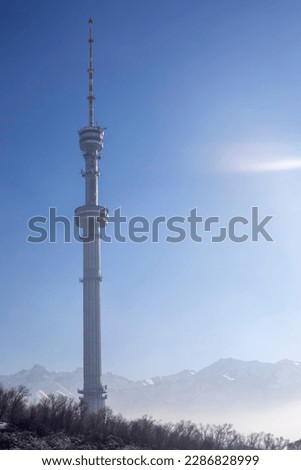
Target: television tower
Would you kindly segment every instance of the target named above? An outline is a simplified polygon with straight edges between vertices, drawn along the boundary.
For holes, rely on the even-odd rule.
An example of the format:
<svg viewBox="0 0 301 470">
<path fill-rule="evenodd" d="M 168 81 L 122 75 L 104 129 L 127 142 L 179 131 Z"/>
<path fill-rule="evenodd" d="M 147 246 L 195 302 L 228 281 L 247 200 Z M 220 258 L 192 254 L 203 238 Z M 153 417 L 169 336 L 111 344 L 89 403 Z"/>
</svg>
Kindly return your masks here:
<svg viewBox="0 0 301 470">
<path fill-rule="evenodd" d="M 100 271 L 100 247 L 101 229 L 105 226 L 107 218 L 107 209 L 98 205 L 98 179 L 99 173 L 98 166 L 104 138 L 104 130 L 95 124 L 94 117 L 94 83 L 93 50 L 92 19 L 89 19 L 89 63 L 88 74 L 89 80 L 88 111 L 88 125 L 79 130 L 79 143 L 85 162 L 85 170 L 80 172 L 85 179 L 85 205 L 78 207 L 75 211 L 75 219 L 78 225 L 82 230 L 83 250 L 83 277 L 81 281 L 83 285 L 83 390 L 79 391 L 83 396 L 81 399 L 90 412 L 97 412 L 104 408 L 106 397 L 107 399 L 106 388 L 102 384 L 101 377 L 102 373 L 101 366 L 101 331 L 100 308 L 100 284 L 102 279 Z"/>
</svg>

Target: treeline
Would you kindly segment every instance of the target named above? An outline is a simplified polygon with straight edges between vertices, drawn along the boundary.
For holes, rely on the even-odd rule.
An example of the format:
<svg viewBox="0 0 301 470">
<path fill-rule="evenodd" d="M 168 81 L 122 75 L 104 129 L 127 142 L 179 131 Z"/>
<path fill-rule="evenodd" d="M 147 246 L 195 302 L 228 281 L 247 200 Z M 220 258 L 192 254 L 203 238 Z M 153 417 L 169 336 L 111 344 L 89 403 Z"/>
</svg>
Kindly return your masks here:
<svg viewBox="0 0 301 470">
<path fill-rule="evenodd" d="M 29 391 L 24 387 L 7 390 L 0 386 L 0 435 L 0 449 L 11 448 L 24 448 L 113 449 L 157 449 L 210 450 L 228 449 L 232 450 L 247 449 L 300 449 L 300 442 L 292 443 L 282 438 L 275 437 L 271 434 L 255 433 L 245 436 L 235 431 L 231 424 L 217 425 L 205 425 L 182 421 L 176 424 L 158 422 L 150 417 L 144 416 L 138 419 L 128 420 L 119 414 L 115 414 L 108 408 L 96 414 L 88 412 L 81 403 L 62 396 L 51 395 L 42 399 L 37 404 L 28 402 Z"/>
</svg>

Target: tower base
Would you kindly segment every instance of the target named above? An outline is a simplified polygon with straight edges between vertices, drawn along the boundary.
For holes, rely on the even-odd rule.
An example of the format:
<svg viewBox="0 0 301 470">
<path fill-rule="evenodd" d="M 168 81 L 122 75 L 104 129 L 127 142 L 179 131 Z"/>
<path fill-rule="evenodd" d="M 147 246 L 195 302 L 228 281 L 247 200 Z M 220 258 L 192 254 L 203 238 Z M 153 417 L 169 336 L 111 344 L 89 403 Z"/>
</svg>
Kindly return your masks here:
<svg viewBox="0 0 301 470">
<path fill-rule="evenodd" d="M 81 402 L 82 402 L 83 406 L 87 408 L 89 412 L 94 413 L 96 413 L 100 411 L 105 409 L 105 401 L 107 398 L 107 388 L 106 386 L 102 387 L 102 385 L 99 389 L 91 390 L 78 390 L 78 393 L 82 395 L 80 398 Z"/>
</svg>

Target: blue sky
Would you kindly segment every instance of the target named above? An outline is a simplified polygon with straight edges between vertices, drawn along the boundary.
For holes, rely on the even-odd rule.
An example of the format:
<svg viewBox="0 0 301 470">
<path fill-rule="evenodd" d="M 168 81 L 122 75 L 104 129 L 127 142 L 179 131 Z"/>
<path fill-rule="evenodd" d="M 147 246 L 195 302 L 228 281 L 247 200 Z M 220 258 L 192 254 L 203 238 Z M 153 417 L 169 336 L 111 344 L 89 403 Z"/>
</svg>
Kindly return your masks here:
<svg viewBox="0 0 301 470">
<path fill-rule="evenodd" d="M 181 243 L 152 242 L 103 244 L 102 327 L 104 369 L 133 379 L 176 372 L 184 368 L 199 369 L 222 357 L 275 361 L 285 358 L 300 360 L 301 317 L 300 312 L 301 256 L 300 252 L 301 210 L 301 55 L 300 2 L 293 0 L 142 0 L 36 1 L 4 1 L 1 7 L 1 149 L 2 161 L 0 177 L 1 203 L 1 312 L 0 373 L 9 373 L 40 363 L 49 369 L 70 370 L 82 364 L 82 287 L 78 280 L 82 273 L 82 246 L 75 242 L 65 245 L 61 231 L 57 243 L 28 244 L 27 220 L 34 215 L 47 215 L 49 207 L 57 207 L 58 214 L 72 217 L 74 209 L 84 202 L 84 182 L 80 176 L 83 161 L 78 144 L 77 130 L 87 124 L 87 111 L 88 17 L 94 18 L 96 118 L 99 124 L 107 128 L 101 165 L 100 200 L 112 213 L 118 206 L 127 217 L 142 215 L 150 219 L 160 215 L 186 217 L 194 207 L 202 217 L 219 216 L 224 223 L 234 216 L 250 217 L 251 207 L 258 206 L 260 215 L 274 215 L 268 227 L 275 242 L 269 243 L 262 238 L 257 242 L 211 244 L 208 239 L 201 244 L 187 239 Z"/>
</svg>

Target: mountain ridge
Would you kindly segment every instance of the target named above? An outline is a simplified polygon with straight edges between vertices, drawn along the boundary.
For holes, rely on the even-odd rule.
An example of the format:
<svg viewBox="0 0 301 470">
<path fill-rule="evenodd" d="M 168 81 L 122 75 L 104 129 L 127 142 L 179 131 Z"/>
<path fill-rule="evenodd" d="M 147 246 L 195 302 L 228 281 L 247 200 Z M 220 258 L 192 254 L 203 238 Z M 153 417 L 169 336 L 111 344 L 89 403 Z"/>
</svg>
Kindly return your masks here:
<svg viewBox="0 0 301 470">
<path fill-rule="evenodd" d="M 228 406 L 233 398 L 229 395 L 234 394 L 235 400 L 244 401 L 248 398 L 248 406 L 251 406 L 250 393 L 262 391 L 267 392 L 267 399 L 273 401 L 281 398 L 287 400 L 301 396 L 301 362 L 284 359 L 274 363 L 255 361 L 247 361 L 231 358 L 223 358 L 197 371 L 190 369 L 185 369 L 177 373 L 164 376 L 155 376 L 138 380 L 131 380 L 125 377 L 108 372 L 103 375 L 103 382 L 113 394 L 112 403 L 108 402 L 111 407 L 119 409 L 117 395 L 125 395 L 130 391 L 144 395 L 147 389 L 148 401 L 153 401 L 154 395 L 158 392 L 165 404 L 168 394 L 168 401 L 172 402 L 174 397 L 180 402 L 178 395 L 184 392 L 189 393 L 193 403 L 200 402 L 198 398 L 203 397 L 209 393 L 215 397 L 216 407 L 220 403 L 222 394 L 227 398 Z M 62 394 L 76 398 L 78 389 L 82 388 L 82 368 L 78 367 L 73 371 L 50 371 L 40 364 L 36 364 L 30 369 L 23 369 L 12 375 L 0 375 L 0 381 L 6 388 L 24 385 L 30 389 L 32 394 L 31 399 L 40 398 L 39 390 L 46 394 Z M 258 406 L 258 399 L 255 404 Z"/>
<path fill-rule="evenodd" d="M 125 377 L 108 372 L 103 375 L 103 383 L 108 386 L 108 398 L 107 405 L 114 411 L 130 419 L 148 415 L 156 419 L 175 422 L 181 419 L 214 424 L 231 423 L 239 430 L 247 433 L 259 430 L 276 434 L 285 435 L 290 438 L 298 438 L 300 431 L 296 418 L 301 412 L 301 362 L 285 359 L 272 363 L 255 361 L 247 361 L 231 358 L 223 358 L 199 370 L 185 369 L 177 373 L 164 376 L 155 376 L 138 380 L 131 380 Z M 78 389 L 82 389 L 82 368 L 77 368 L 73 371 L 49 371 L 40 364 L 36 364 L 30 369 L 24 369 L 12 375 L 0 375 L 0 382 L 6 389 L 24 385 L 31 391 L 31 400 L 38 400 L 52 393 L 78 399 Z"/>
</svg>

